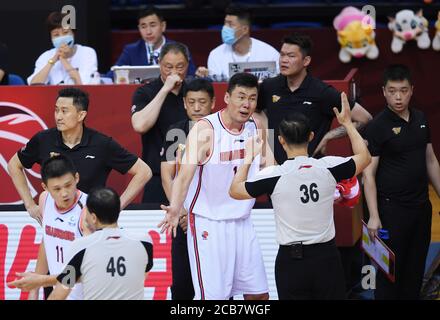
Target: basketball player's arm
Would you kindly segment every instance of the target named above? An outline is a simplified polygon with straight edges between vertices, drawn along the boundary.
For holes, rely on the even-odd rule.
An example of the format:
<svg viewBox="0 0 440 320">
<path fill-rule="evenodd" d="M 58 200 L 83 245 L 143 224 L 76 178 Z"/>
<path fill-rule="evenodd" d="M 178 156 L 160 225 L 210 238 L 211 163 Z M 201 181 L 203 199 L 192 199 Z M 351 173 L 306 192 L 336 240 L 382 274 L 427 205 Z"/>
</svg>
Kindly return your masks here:
<svg viewBox="0 0 440 320">
<path fill-rule="evenodd" d="M 56 276 L 47 275 L 48 271 L 48 266 L 44 243 L 43 241 L 40 245 L 37 259 L 35 272 L 16 273 L 16 276 L 21 277 L 21 278 L 8 283 L 8 286 L 13 287 L 17 287 L 23 291 L 37 291 L 41 287 L 47 287 L 55 285 L 57 282 Z M 35 292 L 33 292 L 34 299 L 38 299 L 38 294 Z"/>
<path fill-rule="evenodd" d="M 428 143 L 426 149 L 426 160 L 428 176 L 437 194 L 437 196 L 440 196 L 440 168 L 438 160 L 435 154 L 431 143 Z"/>
<path fill-rule="evenodd" d="M 161 161 L 161 179 L 163 188 L 165 193 L 169 202 L 171 199 L 171 193 L 173 181 L 176 174 L 176 161 L 169 160 L 167 161 Z M 187 229 L 187 213 L 183 207 L 180 216 L 179 224 L 185 233 Z M 182 153 L 178 147 L 177 151 L 177 155 L 178 159 L 181 159 L 181 156 Z"/>
<path fill-rule="evenodd" d="M 170 204 L 169 206 L 161 205 L 161 208 L 166 211 L 165 219 L 157 226 L 162 228 L 161 232 L 167 231 L 168 234 L 172 232 L 175 237 L 177 225 L 179 221 L 180 213 L 190 185 L 196 171 L 198 165 L 205 162 L 211 150 L 211 144 L 213 140 L 213 130 L 210 124 L 206 121 L 200 121 L 194 125 L 194 126 L 189 133 L 186 144 L 184 157 L 177 178 L 173 181 Z"/>
<path fill-rule="evenodd" d="M 121 209 L 124 209 L 137 195 L 144 187 L 146 183 L 150 180 L 152 176 L 152 172 L 149 166 L 142 160 L 138 158 L 134 165 L 129 169 L 128 174 L 133 176 L 130 181 L 127 187 L 123 193 L 120 198 L 121 204 Z"/>
<path fill-rule="evenodd" d="M 245 186 L 245 183 L 248 177 L 248 174 L 253 161 L 258 154 L 260 154 L 262 148 L 263 142 L 259 136 L 255 136 L 246 142 L 244 164 L 241 165 L 234 176 L 232 183 L 229 190 L 229 193 L 231 197 L 238 200 L 251 199 L 254 197 L 248 193 Z"/>
<path fill-rule="evenodd" d="M 25 169 L 16 153 L 11 159 L 8 164 L 8 170 L 11 178 L 14 184 L 16 189 L 24 203 L 26 209 L 32 218 L 36 219 L 41 226 L 42 213 L 39 207 L 35 202 L 32 197 L 30 190 L 28 186 L 24 170 Z"/>
</svg>

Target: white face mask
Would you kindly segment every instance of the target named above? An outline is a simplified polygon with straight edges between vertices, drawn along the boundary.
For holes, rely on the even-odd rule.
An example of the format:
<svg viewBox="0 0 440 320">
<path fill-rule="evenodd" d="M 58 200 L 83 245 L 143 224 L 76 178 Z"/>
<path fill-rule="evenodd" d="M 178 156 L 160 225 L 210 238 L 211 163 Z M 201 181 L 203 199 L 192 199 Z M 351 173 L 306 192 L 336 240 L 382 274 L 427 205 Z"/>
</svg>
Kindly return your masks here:
<svg viewBox="0 0 440 320">
<path fill-rule="evenodd" d="M 52 39 L 53 46 L 58 49 L 63 43 L 68 45 L 71 49 L 74 45 L 74 39 L 73 35 L 69 34 L 66 35 L 53 38 Z"/>
</svg>

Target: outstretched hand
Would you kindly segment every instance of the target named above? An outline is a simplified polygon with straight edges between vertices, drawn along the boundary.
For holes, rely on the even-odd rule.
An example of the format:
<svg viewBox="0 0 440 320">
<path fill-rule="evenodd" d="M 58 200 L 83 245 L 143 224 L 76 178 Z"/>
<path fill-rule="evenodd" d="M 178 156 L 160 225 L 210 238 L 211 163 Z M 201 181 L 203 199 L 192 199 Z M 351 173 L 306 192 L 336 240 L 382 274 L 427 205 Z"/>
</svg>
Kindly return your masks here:
<svg viewBox="0 0 440 320">
<path fill-rule="evenodd" d="M 166 230 L 167 234 L 172 234 L 175 238 L 180 216 L 180 210 L 178 210 L 170 206 L 161 205 L 161 209 L 165 211 L 165 217 L 158 225 L 159 228 L 161 228 L 161 233 L 165 232 Z"/>
<path fill-rule="evenodd" d="M 6 284 L 10 287 L 15 287 L 20 289 L 25 292 L 37 289 L 41 286 L 41 279 L 42 275 L 33 272 L 29 272 L 19 273 L 17 271 L 16 276 L 21 277 L 14 280 Z"/>
</svg>

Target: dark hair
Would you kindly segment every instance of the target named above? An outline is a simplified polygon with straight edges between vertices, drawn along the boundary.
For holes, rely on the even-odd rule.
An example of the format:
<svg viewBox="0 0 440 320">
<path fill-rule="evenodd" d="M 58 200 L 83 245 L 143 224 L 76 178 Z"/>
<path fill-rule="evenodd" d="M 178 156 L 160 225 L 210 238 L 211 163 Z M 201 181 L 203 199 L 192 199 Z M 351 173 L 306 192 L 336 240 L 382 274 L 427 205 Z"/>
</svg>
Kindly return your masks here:
<svg viewBox="0 0 440 320">
<path fill-rule="evenodd" d="M 97 217 L 101 223 L 108 224 L 112 224 L 117 222 L 119 216 L 120 210 L 120 200 L 119 196 L 113 189 L 106 187 L 99 187 L 91 190 L 87 198 L 86 205 L 90 213 L 94 213 Z"/>
<path fill-rule="evenodd" d="M 73 98 L 73 104 L 78 110 L 83 111 L 88 111 L 89 99 L 88 93 L 78 88 L 72 87 L 69 87 L 59 90 L 57 99 L 61 97 L 68 98 Z"/>
<path fill-rule="evenodd" d="M 143 10 L 141 10 L 138 14 L 138 21 L 143 18 L 148 16 L 155 15 L 156 15 L 162 23 L 164 21 L 164 17 L 162 13 L 157 7 L 153 6 L 150 6 Z"/>
<path fill-rule="evenodd" d="M 386 86 L 387 82 L 390 81 L 401 81 L 408 80 L 409 83 L 412 84 L 411 73 L 409 69 L 406 65 L 400 64 L 392 64 L 394 65 L 389 65 L 385 70 L 383 76 L 383 85 Z"/>
<path fill-rule="evenodd" d="M 255 75 L 248 73 L 238 73 L 234 75 L 229 79 L 229 81 L 227 91 L 230 95 L 232 92 L 237 86 L 249 88 L 257 88 L 258 90 L 258 79 Z"/>
<path fill-rule="evenodd" d="M 284 117 L 279 126 L 279 130 L 280 134 L 285 140 L 287 144 L 292 145 L 300 145 L 308 143 L 309 138 L 311 130 L 310 121 L 304 114 L 295 112 L 287 115 L 288 116 Z"/>
<path fill-rule="evenodd" d="M 289 44 L 296 45 L 299 47 L 303 57 L 310 56 L 311 56 L 312 46 L 312 42 L 310 37 L 309 36 L 296 33 L 283 37 L 282 44 Z"/>
<path fill-rule="evenodd" d="M 62 22 L 63 18 L 67 15 L 67 13 L 55 12 L 51 12 L 47 18 L 46 21 L 46 25 L 48 29 L 49 33 L 53 30 L 55 29 L 62 28 Z"/>
<path fill-rule="evenodd" d="M 43 162 L 41 169 L 41 174 L 43 182 L 47 185 L 48 180 L 52 178 L 57 178 L 69 173 L 76 175 L 77 171 L 71 159 L 63 155 L 58 155 L 50 158 Z"/>
<path fill-rule="evenodd" d="M 246 24 L 250 26 L 251 24 L 251 13 L 249 9 L 248 8 L 241 5 L 236 4 L 232 4 L 226 8 L 225 13 L 227 15 L 237 16 L 238 19 Z"/>
<path fill-rule="evenodd" d="M 161 61 L 164 57 L 164 56 L 170 52 L 177 53 L 175 54 L 182 53 L 188 63 L 189 59 L 188 48 L 183 44 L 179 42 L 169 42 L 164 45 L 161 50 L 159 57 L 159 61 Z"/>
<path fill-rule="evenodd" d="M 214 98 L 214 91 L 212 83 L 209 80 L 200 78 L 196 78 L 188 83 L 187 84 L 184 88 L 184 92 L 183 93 L 184 97 L 186 97 L 187 93 L 191 91 L 192 92 L 204 91 L 208 94 L 211 100 Z"/>
</svg>

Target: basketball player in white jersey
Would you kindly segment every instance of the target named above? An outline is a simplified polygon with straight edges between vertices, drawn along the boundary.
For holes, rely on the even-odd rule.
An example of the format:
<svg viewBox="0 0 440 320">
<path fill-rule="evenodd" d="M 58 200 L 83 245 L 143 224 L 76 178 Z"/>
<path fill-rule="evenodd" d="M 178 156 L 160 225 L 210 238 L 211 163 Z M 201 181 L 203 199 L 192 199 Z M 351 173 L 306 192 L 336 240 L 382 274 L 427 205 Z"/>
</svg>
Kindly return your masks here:
<svg viewBox="0 0 440 320">
<path fill-rule="evenodd" d="M 153 250 L 151 239 L 148 234 L 139 236 L 129 233 L 118 227 L 117 221 L 120 213 L 120 198 L 114 190 L 107 188 L 99 188 L 91 191 L 87 200 L 87 222 L 97 230 L 91 235 L 74 241 L 69 254 L 69 260 L 65 269 L 57 278 L 59 282 L 49 297 L 49 300 L 59 300 L 66 299 L 70 292 L 73 285 L 79 281 L 83 284 L 84 300 L 142 300 L 144 296 L 144 282 L 146 274 L 153 267 Z"/>
<path fill-rule="evenodd" d="M 299 113 L 287 115 L 281 122 L 279 140 L 289 159 L 281 165 L 267 167 L 255 176 L 248 175 L 252 169 L 246 163 L 239 168 L 230 189 L 231 196 L 236 199 L 251 199 L 263 194 L 270 194 L 275 214 L 277 241 L 280 245 L 275 264 L 275 276 L 279 299 L 345 299 L 344 271 L 335 242 L 335 228 L 333 216 L 333 207 L 335 187 L 339 181 L 351 178 L 361 173 L 372 160 L 367 147 L 351 120 L 349 104 L 346 95 L 341 93 L 342 108 L 341 112 L 334 108 L 338 121 L 347 131 L 354 153 L 353 157 L 325 157 L 317 159 L 308 157 L 308 144 L 313 138 L 309 119 Z M 253 138 L 246 146 L 248 162 L 258 153 L 258 142 Z"/>
<path fill-rule="evenodd" d="M 40 194 L 39 200 L 39 204 L 43 214 L 42 224 L 43 230 L 43 240 L 40 247 L 35 271 L 35 275 L 24 273 L 18 274 L 22 279 L 13 282 L 10 284 L 27 291 L 30 290 L 29 299 L 38 299 L 38 293 L 39 287 L 50 286 L 56 284 L 52 277 L 61 273 L 67 261 L 66 255 L 73 241 L 91 232 L 86 225 L 85 216 L 85 207 L 87 195 L 76 188 L 79 181 L 79 176 L 71 160 L 62 155 L 57 155 L 44 162 L 41 169 L 42 185 L 45 191 Z M 82 287 L 76 286 L 69 295 L 69 299 L 76 300 L 82 300 Z M 38 280 L 44 280 L 48 271 L 52 278 L 52 282 L 47 284 Z"/>
<path fill-rule="evenodd" d="M 183 205 L 189 216 L 189 230 L 187 234 L 188 250 L 195 293 L 195 299 L 209 299 L 224 300 L 236 295 L 243 295 L 245 299 L 263 300 L 268 298 L 268 286 L 263 261 L 258 242 L 249 214 L 256 200 L 238 201 L 231 198 L 228 191 L 237 168 L 243 163 L 245 142 L 248 138 L 257 135 L 257 126 L 251 116 L 256 107 L 258 91 L 258 79 L 251 74 L 241 73 L 231 77 L 225 97 L 227 108 L 199 120 L 190 132 L 186 144 L 185 154 L 179 174 L 173 184 L 170 206 L 161 206 L 166 212 L 165 219 L 158 225 L 175 235 L 180 211 Z M 259 171 L 259 157 L 251 164 L 251 175 Z"/>
</svg>

